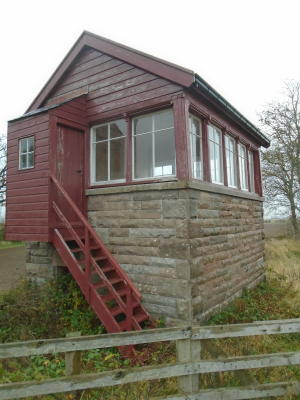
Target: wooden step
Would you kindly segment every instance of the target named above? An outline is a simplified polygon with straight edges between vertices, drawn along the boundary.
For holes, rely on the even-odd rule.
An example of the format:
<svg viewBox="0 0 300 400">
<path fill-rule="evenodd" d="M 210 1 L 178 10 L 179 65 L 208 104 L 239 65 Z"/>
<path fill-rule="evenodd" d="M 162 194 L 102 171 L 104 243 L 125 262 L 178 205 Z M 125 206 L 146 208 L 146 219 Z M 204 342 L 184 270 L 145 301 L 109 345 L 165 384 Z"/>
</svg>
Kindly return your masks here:
<svg viewBox="0 0 300 400">
<path fill-rule="evenodd" d="M 96 261 L 100 261 L 107 260 L 107 257 L 103 256 L 97 256 L 99 257 L 94 257 L 92 258 Z M 79 263 L 80 264 L 85 263 L 85 259 L 81 259 L 76 261 Z"/>
<path fill-rule="evenodd" d="M 115 316 L 119 314 L 123 313 L 123 311 L 120 306 L 116 306 L 114 307 L 109 309 L 109 312 L 114 316 Z M 132 306 L 133 309 L 139 306 L 140 304 L 139 302 L 135 302 Z"/>
<path fill-rule="evenodd" d="M 108 283 L 109 281 L 111 285 L 118 284 L 116 283 L 124 282 L 123 278 L 114 278 L 112 279 L 108 279 Z M 96 289 L 101 288 L 107 286 L 107 282 L 103 281 L 101 281 L 101 282 L 93 284 L 94 288 Z"/>
<path fill-rule="evenodd" d="M 101 298 L 105 303 L 114 299 L 115 299 L 115 295 L 111 293 L 101 296 Z M 127 292 L 126 289 L 121 289 L 116 291 L 119 296 L 120 297 L 121 297 L 125 296 Z"/>
<path fill-rule="evenodd" d="M 80 248 L 75 248 L 77 249 L 70 249 L 72 253 L 74 253 L 84 251 Z M 98 246 L 94 246 L 90 247 L 90 250 L 93 250 L 102 249 Z"/>
<path fill-rule="evenodd" d="M 101 268 L 100 266 L 101 271 L 105 273 L 106 272 L 114 271 L 116 269 L 115 266 L 108 266 L 106 267 Z M 91 270 L 91 275 L 99 275 L 98 271 L 97 270 L 93 270 L 92 272 Z"/>
<path fill-rule="evenodd" d="M 142 314 L 137 314 L 133 315 L 133 318 L 139 323 L 140 323 L 148 319 L 149 319 L 149 315 L 145 313 L 140 313 Z"/>
</svg>

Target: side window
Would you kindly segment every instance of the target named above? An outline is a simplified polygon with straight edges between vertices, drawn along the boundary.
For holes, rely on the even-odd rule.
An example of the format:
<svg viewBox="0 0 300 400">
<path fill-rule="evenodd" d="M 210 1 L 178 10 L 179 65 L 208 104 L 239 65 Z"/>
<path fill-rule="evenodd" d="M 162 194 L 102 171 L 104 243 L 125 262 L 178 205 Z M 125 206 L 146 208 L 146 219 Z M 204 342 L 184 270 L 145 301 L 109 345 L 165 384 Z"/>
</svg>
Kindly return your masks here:
<svg viewBox="0 0 300 400">
<path fill-rule="evenodd" d="M 189 126 L 191 146 L 191 153 L 192 167 L 193 177 L 199 179 L 203 179 L 202 155 L 202 136 L 201 121 L 190 114 L 189 119 Z"/>
<path fill-rule="evenodd" d="M 21 170 L 25 169 L 34 168 L 34 137 L 27 137 L 29 138 L 20 139 L 19 142 L 19 169 Z"/>
<path fill-rule="evenodd" d="M 126 133 L 127 129 L 125 120 L 120 120 L 114 122 L 103 124 L 92 128 L 91 141 L 92 139 L 91 175 L 93 183 L 99 182 L 116 181 L 121 181 L 125 179 L 126 175 Z"/>
<path fill-rule="evenodd" d="M 233 187 L 237 187 L 236 176 L 236 145 L 235 141 L 236 140 L 231 137 L 226 135 L 225 138 L 226 152 L 226 156 L 227 172 L 228 186 Z"/>
<path fill-rule="evenodd" d="M 249 167 L 250 179 L 250 183 L 251 187 L 250 188 L 251 192 L 255 192 L 254 175 L 254 161 L 253 152 L 249 152 Z"/>
<path fill-rule="evenodd" d="M 247 168 L 247 164 L 246 147 L 243 145 L 239 143 L 238 147 L 239 151 L 239 163 L 240 177 L 240 181 L 241 189 L 244 190 L 248 190 L 248 183 Z"/>
<path fill-rule="evenodd" d="M 221 130 L 211 125 L 208 126 L 209 136 L 209 142 L 210 158 L 211 178 L 213 183 L 223 183 L 223 173 L 222 150 L 222 135 Z"/>
<path fill-rule="evenodd" d="M 161 112 L 139 117 L 133 119 L 133 163 L 134 169 L 133 173 L 134 179 L 141 179 L 160 176 L 168 176 L 176 174 L 175 164 L 175 146 L 173 109 Z"/>
</svg>

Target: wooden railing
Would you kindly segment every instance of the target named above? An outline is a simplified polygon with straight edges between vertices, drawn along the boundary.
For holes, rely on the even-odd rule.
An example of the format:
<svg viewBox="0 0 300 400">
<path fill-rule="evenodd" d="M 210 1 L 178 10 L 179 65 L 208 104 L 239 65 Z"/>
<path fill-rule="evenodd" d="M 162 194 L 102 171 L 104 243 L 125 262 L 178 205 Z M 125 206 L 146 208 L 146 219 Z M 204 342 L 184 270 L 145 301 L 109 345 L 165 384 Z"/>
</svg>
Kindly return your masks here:
<svg viewBox="0 0 300 400">
<path fill-rule="evenodd" d="M 118 270 L 118 271 L 123 277 L 126 281 L 128 285 L 135 294 L 140 301 L 142 297 L 140 293 L 128 277 L 124 272 L 115 259 L 106 247 L 95 231 L 90 225 L 79 209 L 59 182 L 54 175 L 51 175 L 50 178 L 67 203 L 71 206 L 72 209 L 76 214 L 80 221 L 84 227 L 85 231 L 85 243 L 82 242 L 71 225 L 63 215 L 61 211 L 55 202 L 53 202 L 53 208 L 55 212 L 59 217 L 65 225 L 71 235 L 78 245 L 86 255 L 90 255 L 90 250 L 89 246 L 90 240 L 88 239 L 92 238 L 101 245 L 101 247 L 106 256 L 109 260 Z M 86 256 L 85 260 L 86 276 L 88 282 L 90 278 L 90 264 L 91 260 L 90 257 Z"/>
<path fill-rule="evenodd" d="M 158 400 L 166 399 L 181 400 L 221 400 L 265 398 L 272 396 L 281 396 L 300 393 L 300 382 L 296 381 L 265 384 L 253 384 L 249 386 L 200 390 L 200 374 L 222 371 L 231 371 L 235 373 L 242 370 L 300 364 L 300 352 L 294 352 L 220 358 L 216 359 L 201 359 L 201 344 L 211 339 L 261 335 L 286 334 L 300 332 L 300 318 L 291 320 L 267 321 L 236 325 L 170 328 L 153 330 L 60 339 L 40 340 L 14 343 L 0 344 L 0 358 L 6 358 L 37 355 L 64 352 L 77 352 L 84 350 L 176 340 L 177 348 L 177 359 L 176 363 L 110 371 L 98 373 L 79 375 L 77 370 L 77 375 L 41 381 L 22 382 L 0 385 L 0 400 L 10 399 L 64 392 L 68 392 L 103 387 L 112 386 L 141 381 L 174 377 L 178 377 L 178 395 L 152 398 Z"/>
</svg>

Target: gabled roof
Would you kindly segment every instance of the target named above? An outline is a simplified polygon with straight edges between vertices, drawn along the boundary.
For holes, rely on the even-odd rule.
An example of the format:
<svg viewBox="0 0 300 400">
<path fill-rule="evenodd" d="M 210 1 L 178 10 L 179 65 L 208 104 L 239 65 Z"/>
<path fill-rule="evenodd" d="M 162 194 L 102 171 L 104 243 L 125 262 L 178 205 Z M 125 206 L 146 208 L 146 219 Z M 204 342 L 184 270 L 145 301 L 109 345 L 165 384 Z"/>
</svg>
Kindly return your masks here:
<svg viewBox="0 0 300 400">
<path fill-rule="evenodd" d="M 117 58 L 123 61 L 181 85 L 188 88 L 194 81 L 194 72 L 177 65 L 171 63 L 123 45 L 102 37 L 86 31 L 84 31 L 55 71 L 26 111 L 27 113 L 41 107 L 51 91 L 82 49 L 87 46 Z"/>
<path fill-rule="evenodd" d="M 263 146 L 267 147 L 271 144 L 269 138 L 254 125 L 235 108 L 214 89 L 198 75 L 190 70 L 131 48 L 86 31 L 84 31 L 65 57 L 29 107 L 23 117 L 34 111 L 40 112 L 47 110 L 43 106 L 50 93 L 76 58 L 83 48 L 88 47 L 99 51 L 106 54 L 173 82 L 186 88 L 195 89 L 195 93 L 203 93 L 235 120 L 243 126 L 262 143 Z"/>
</svg>

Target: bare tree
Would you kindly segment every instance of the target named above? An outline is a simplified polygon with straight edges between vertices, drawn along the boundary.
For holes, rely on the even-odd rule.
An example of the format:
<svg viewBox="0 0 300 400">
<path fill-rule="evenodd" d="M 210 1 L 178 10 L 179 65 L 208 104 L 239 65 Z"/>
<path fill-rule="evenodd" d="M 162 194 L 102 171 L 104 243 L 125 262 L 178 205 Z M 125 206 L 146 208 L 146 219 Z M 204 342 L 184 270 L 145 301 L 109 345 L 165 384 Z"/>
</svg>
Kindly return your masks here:
<svg viewBox="0 0 300 400">
<path fill-rule="evenodd" d="M 287 214 L 291 219 L 294 237 L 295 239 L 299 240 L 299 228 L 297 219 L 300 209 L 300 101 L 300 82 L 290 80 L 285 82 L 285 84 L 282 101 L 274 101 L 266 105 L 264 110 L 259 115 L 262 126 L 271 138 L 272 143 L 270 148 L 262 152 L 262 170 L 267 209 L 283 214 Z"/>
<path fill-rule="evenodd" d="M 0 206 L 5 204 L 6 200 L 6 168 L 7 170 L 6 161 L 6 152 L 7 148 L 6 137 L 1 135 L 0 140 Z"/>
</svg>

